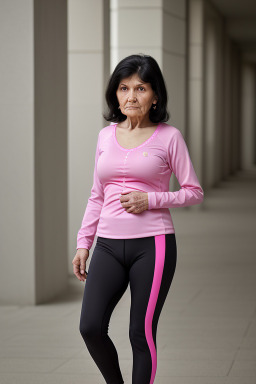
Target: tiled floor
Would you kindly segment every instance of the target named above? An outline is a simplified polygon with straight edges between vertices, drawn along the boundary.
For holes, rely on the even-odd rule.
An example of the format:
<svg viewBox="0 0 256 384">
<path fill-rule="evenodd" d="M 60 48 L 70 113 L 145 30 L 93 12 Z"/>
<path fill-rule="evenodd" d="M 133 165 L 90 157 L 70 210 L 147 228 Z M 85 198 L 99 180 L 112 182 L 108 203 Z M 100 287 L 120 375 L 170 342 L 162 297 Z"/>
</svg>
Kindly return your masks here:
<svg viewBox="0 0 256 384">
<path fill-rule="evenodd" d="M 157 341 L 158 351 L 158 363 L 155 384 L 256 384 L 256 171 L 248 171 L 237 175 L 222 183 L 220 188 L 212 190 L 204 201 L 203 210 L 196 209 L 172 209 L 178 248 L 178 260 L 175 275 L 158 323 Z M 105 382 L 85 346 L 78 329 L 81 304 L 84 284 L 71 277 L 69 296 L 50 304 L 33 307 L 12 306 L 0 307 L 0 384 L 100 384 Z M 132 354 L 128 336 L 130 296 L 128 288 L 112 315 L 109 329 L 109 333 L 118 350 L 121 369 L 126 384 L 131 384 Z"/>
</svg>

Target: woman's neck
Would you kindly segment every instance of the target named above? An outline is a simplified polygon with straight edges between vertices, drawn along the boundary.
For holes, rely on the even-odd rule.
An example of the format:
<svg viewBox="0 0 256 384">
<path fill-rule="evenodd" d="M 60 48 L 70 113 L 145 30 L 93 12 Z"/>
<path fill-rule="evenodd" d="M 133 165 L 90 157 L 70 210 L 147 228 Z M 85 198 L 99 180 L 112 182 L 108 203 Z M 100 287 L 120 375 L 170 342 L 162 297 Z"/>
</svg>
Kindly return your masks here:
<svg viewBox="0 0 256 384">
<path fill-rule="evenodd" d="M 136 118 L 132 119 L 128 117 L 127 118 L 127 119 L 123 121 L 121 126 L 128 129 L 128 130 L 132 130 L 131 131 L 138 128 L 146 128 L 155 126 L 156 124 L 151 122 L 148 116 L 140 119 L 141 118 Z"/>
</svg>

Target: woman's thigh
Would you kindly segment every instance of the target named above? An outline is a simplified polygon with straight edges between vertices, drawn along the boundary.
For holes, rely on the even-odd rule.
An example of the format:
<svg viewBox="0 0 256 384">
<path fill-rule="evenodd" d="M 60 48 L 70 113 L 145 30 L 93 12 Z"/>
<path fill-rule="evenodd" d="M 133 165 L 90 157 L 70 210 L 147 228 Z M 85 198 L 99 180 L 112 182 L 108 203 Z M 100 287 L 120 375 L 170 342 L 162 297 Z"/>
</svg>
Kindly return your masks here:
<svg viewBox="0 0 256 384">
<path fill-rule="evenodd" d="M 168 234 L 164 235 L 159 235 L 137 239 L 126 244 L 127 255 L 130 259 L 131 264 L 129 272 L 130 287 L 131 293 L 130 326 L 130 337 L 135 358 L 134 370 L 133 374 L 135 383 L 137 377 L 142 376 L 141 366 L 148 366 L 144 374 L 149 376 L 144 382 L 148 382 L 153 379 L 156 371 L 156 352 L 157 348 L 156 341 L 156 333 L 158 320 L 172 281 L 175 272 L 177 256 L 176 239 L 175 234 Z"/>
<path fill-rule="evenodd" d="M 109 247 L 107 243 L 105 244 L 103 239 L 98 238 L 90 262 L 87 277 L 86 279 L 82 304 L 80 322 L 80 331 L 89 337 L 90 334 L 94 335 L 98 332 L 104 331 L 107 332 L 108 328 L 109 319 L 114 308 L 124 293 L 128 285 L 128 275 L 123 265 L 119 262 L 118 257 L 119 246 L 118 242 L 115 242 L 115 252 Z"/>
<path fill-rule="evenodd" d="M 130 260 L 129 272 L 129 276 L 131 295 L 131 319 L 141 316 L 143 318 L 147 314 L 155 322 L 159 316 L 170 287 L 176 269 L 177 253 L 176 238 L 174 232 L 173 234 L 159 235 L 137 239 L 130 239 L 126 246 L 126 260 Z"/>
</svg>

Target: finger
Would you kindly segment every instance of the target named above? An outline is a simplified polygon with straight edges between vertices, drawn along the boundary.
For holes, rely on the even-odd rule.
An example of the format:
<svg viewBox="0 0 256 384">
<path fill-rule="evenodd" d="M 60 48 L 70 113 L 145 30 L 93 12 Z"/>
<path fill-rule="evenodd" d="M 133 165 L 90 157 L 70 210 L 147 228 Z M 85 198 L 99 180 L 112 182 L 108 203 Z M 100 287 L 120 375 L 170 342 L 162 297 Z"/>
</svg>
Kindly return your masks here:
<svg viewBox="0 0 256 384">
<path fill-rule="evenodd" d="M 120 202 L 128 202 L 130 198 L 129 196 L 121 196 L 120 198 Z"/>
<path fill-rule="evenodd" d="M 82 279 L 82 277 L 80 273 L 81 272 L 75 271 L 74 272 L 75 276 L 80 280 Z"/>
<path fill-rule="evenodd" d="M 84 281 L 85 279 L 85 277 L 80 274 L 80 272 L 79 267 L 77 271 L 77 269 L 74 269 L 74 273 L 77 278 L 81 281 Z"/>
<path fill-rule="evenodd" d="M 75 265 L 73 267 L 73 271 L 76 276 L 79 277 L 81 276 L 80 271 L 80 270 L 79 266 Z"/>
<path fill-rule="evenodd" d="M 128 190 L 124 190 L 120 193 L 123 195 L 130 193 L 132 192 Z"/>
<path fill-rule="evenodd" d="M 79 265 L 77 264 L 73 264 L 73 270 L 75 271 L 79 270 L 80 263 Z"/>
<path fill-rule="evenodd" d="M 80 266 L 78 265 L 74 265 L 73 268 L 74 273 L 77 277 L 81 277 L 80 270 Z"/>
<path fill-rule="evenodd" d="M 86 262 L 85 263 L 85 258 L 81 258 L 80 261 L 81 261 L 80 266 L 80 271 L 83 275 L 84 274 Z"/>
</svg>

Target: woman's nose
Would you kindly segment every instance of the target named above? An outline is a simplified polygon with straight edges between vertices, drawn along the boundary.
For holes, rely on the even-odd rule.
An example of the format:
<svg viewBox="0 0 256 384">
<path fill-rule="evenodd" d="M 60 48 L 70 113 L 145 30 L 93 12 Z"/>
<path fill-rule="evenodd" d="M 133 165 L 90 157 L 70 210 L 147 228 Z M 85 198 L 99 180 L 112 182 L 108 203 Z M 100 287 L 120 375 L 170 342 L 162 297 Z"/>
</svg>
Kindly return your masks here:
<svg viewBox="0 0 256 384">
<path fill-rule="evenodd" d="M 128 96 L 128 100 L 131 101 L 132 101 L 136 100 L 136 96 L 134 92 L 135 91 L 131 91 Z"/>
</svg>

